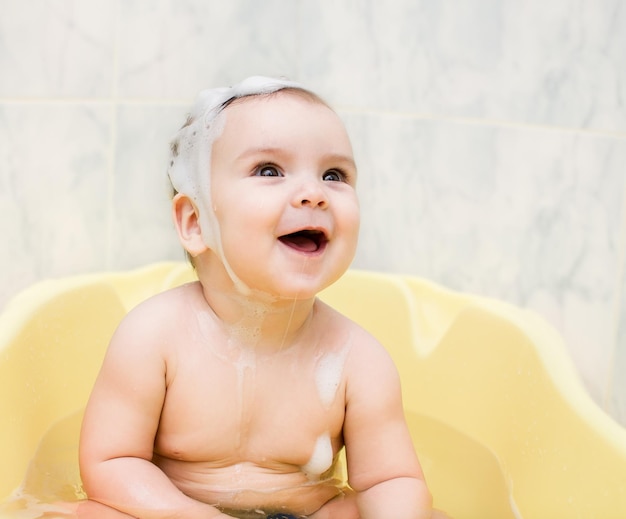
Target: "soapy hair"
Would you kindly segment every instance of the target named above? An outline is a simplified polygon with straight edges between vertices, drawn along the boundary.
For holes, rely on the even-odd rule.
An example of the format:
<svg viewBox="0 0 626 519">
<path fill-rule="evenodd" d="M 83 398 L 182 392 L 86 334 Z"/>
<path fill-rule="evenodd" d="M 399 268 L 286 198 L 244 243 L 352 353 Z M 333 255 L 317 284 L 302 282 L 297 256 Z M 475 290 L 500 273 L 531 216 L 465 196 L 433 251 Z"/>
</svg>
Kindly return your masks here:
<svg viewBox="0 0 626 519">
<path fill-rule="evenodd" d="M 194 177 L 208 177 L 210 170 L 200 171 L 193 171 L 193 166 L 198 166 L 203 162 L 192 156 L 203 150 L 210 151 L 215 140 L 220 136 L 222 128 L 219 119 L 225 108 L 239 100 L 251 97 L 272 97 L 279 92 L 288 92 L 308 100 L 322 104 L 330 108 L 328 104 L 316 94 L 293 81 L 257 76 L 253 76 L 231 87 L 208 89 L 200 92 L 191 111 L 186 120 L 174 137 L 170 144 L 170 157 L 168 169 L 168 177 L 174 193 L 183 192 L 195 200 L 200 195 L 194 185 Z"/>
</svg>

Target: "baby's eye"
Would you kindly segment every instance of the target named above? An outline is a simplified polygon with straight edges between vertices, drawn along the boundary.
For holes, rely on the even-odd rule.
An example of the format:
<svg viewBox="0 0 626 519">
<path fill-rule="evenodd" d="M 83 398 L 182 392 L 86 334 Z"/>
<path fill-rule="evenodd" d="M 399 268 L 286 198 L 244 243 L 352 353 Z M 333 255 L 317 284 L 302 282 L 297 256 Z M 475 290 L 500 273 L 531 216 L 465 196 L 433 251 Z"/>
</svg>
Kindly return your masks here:
<svg viewBox="0 0 626 519">
<path fill-rule="evenodd" d="M 275 166 L 271 165 L 264 165 L 258 167 L 255 172 L 255 176 L 268 177 L 282 177 L 283 175 L 281 171 Z"/>
<path fill-rule="evenodd" d="M 341 170 L 333 169 L 334 170 L 329 170 L 324 173 L 322 179 L 325 181 L 330 181 L 341 182 L 346 181 L 346 176 Z"/>
</svg>

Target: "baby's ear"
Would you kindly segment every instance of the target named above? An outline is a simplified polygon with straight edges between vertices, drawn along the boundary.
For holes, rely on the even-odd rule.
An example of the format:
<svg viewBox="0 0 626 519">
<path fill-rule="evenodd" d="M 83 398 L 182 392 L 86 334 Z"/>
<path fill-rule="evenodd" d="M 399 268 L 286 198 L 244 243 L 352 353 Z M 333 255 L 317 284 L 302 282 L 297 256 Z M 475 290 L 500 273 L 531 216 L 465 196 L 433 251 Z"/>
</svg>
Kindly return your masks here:
<svg viewBox="0 0 626 519">
<path fill-rule="evenodd" d="M 199 219 L 199 212 L 196 206 L 188 196 L 182 193 L 177 193 L 173 199 L 172 204 L 172 212 L 175 225 L 182 245 L 191 256 L 195 257 L 208 249 L 203 240 L 201 226 Z"/>
</svg>

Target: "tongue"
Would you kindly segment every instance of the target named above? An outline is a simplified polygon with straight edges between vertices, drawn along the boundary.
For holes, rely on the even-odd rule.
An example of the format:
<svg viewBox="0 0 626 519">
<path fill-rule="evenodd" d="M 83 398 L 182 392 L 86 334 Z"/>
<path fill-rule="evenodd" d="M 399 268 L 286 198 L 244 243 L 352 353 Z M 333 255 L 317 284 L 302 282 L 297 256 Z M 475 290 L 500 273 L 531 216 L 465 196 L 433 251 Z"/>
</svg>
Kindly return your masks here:
<svg viewBox="0 0 626 519">
<path fill-rule="evenodd" d="M 318 248 L 317 243 L 311 238 L 301 234 L 293 234 L 281 238 L 281 241 L 287 245 L 297 250 L 305 252 L 315 252 Z"/>
</svg>

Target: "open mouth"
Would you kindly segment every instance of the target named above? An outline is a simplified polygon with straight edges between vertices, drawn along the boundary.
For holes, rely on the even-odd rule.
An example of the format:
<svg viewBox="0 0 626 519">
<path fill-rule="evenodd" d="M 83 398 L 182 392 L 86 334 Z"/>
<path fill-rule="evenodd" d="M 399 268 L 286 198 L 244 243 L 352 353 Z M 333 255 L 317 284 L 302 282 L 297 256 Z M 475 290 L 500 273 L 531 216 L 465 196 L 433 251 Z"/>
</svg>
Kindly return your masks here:
<svg viewBox="0 0 626 519">
<path fill-rule="evenodd" d="M 306 229 L 279 237 L 280 241 L 291 248 L 300 252 L 318 252 L 324 247 L 328 240 L 324 232 L 323 231 Z"/>
</svg>

